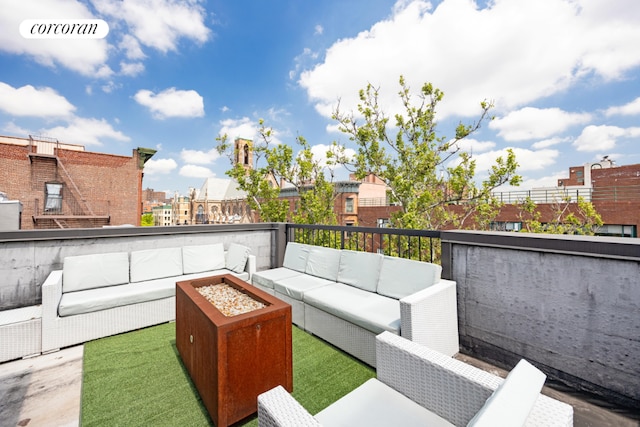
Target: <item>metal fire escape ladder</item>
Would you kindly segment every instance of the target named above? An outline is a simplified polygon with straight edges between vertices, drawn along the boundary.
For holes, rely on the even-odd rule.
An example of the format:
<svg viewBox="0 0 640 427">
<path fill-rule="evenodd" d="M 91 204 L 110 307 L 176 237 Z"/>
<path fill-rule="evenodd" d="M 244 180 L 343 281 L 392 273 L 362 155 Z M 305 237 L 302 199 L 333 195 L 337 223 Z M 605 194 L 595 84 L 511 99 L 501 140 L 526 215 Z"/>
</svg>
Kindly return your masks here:
<svg viewBox="0 0 640 427">
<path fill-rule="evenodd" d="M 95 215 L 89 204 L 82 194 L 71 176 L 68 172 L 61 159 L 56 155 L 57 162 L 64 174 L 66 178 L 75 192 L 80 198 L 84 207 L 85 207 L 87 211 L 91 216 Z"/>
</svg>

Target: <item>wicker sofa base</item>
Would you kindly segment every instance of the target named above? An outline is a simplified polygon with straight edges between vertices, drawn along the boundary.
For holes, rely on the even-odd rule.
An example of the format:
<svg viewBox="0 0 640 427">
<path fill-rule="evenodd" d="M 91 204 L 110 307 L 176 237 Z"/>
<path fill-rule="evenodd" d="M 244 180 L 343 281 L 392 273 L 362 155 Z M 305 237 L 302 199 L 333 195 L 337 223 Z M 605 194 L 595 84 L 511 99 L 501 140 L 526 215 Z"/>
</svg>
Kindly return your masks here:
<svg viewBox="0 0 640 427">
<path fill-rule="evenodd" d="M 41 350 L 41 306 L 33 306 L 23 308 L 4 311 L 0 313 L 0 362 L 22 358 L 40 354 Z"/>
<path fill-rule="evenodd" d="M 357 325 L 318 309 L 312 306 L 306 305 L 304 313 L 306 331 L 315 335 L 330 343 L 371 366 L 376 368 L 376 334 Z"/>
</svg>

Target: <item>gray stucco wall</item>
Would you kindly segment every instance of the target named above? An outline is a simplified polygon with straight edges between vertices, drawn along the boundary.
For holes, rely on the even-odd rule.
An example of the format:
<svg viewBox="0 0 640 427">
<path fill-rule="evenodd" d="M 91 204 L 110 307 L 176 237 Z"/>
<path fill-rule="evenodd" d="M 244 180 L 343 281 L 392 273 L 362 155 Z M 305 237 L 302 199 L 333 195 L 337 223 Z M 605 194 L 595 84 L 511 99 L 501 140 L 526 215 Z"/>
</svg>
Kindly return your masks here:
<svg viewBox="0 0 640 427">
<path fill-rule="evenodd" d="M 225 249 L 233 242 L 248 246 L 256 257 L 257 270 L 270 268 L 272 263 L 272 249 L 273 235 L 277 227 L 273 224 L 252 224 L 248 225 L 212 225 L 169 227 L 149 227 L 67 230 L 53 230 L 23 231 L 11 233 L 0 233 L 0 311 L 32 305 L 41 304 L 41 285 L 51 271 L 61 269 L 64 258 L 68 256 L 113 252 L 128 252 L 142 249 L 176 247 L 187 245 L 202 245 L 223 242 Z"/>
<path fill-rule="evenodd" d="M 538 235 L 533 239 L 519 234 L 443 233 L 443 244 L 448 245 L 450 274 L 458 286 L 459 331 L 463 351 L 511 368 L 522 357 L 542 367 L 556 379 L 576 388 L 596 393 L 635 408 L 640 404 L 640 274 L 640 239 L 607 239 L 599 238 L 549 237 L 553 242 Z M 602 248 L 598 254 L 598 242 L 625 245 L 614 250 Z"/>
</svg>

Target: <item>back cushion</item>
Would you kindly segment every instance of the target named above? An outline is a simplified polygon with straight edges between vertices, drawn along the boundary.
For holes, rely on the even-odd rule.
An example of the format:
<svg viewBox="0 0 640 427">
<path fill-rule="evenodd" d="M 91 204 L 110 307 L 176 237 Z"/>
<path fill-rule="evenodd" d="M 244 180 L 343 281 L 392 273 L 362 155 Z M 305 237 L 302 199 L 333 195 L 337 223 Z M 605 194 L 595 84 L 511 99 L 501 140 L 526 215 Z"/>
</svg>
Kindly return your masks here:
<svg viewBox="0 0 640 427">
<path fill-rule="evenodd" d="M 185 246 L 182 248 L 183 270 L 184 274 L 197 273 L 207 271 L 212 271 L 225 268 L 225 261 L 224 248 L 222 243 L 216 243 L 218 244 L 191 246 Z"/>
<path fill-rule="evenodd" d="M 118 253 L 112 253 L 65 257 L 63 265 L 63 292 L 70 292 L 102 287 L 129 283 L 129 260 L 127 251 Z"/>
<path fill-rule="evenodd" d="M 309 251 L 305 273 L 328 280 L 337 281 L 341 251 L 337 249 L 321 247 L 319 246 L 312 246 Z"/>
<path fill-rule="evenodd" d="M 182 259 L 182 249 L 178 247 L 176 248 L 169 248 L 135 251 L 131 252 L 131 282 L 137 282 L 167 277 L 179 276 L 183 274 Z"/>
<path fill-rule="evenodd" d="M 393 298 L 400 299 L 439 282 L 442 269 L 440 265 L 395 257 L 385 256 L 382 262 L 377 291 L 379 294 Z"/>
<path fill-rule="evenodd" d="M 284 259 L 283 266 L 290 269 L 303 273 L 305 272 L 307 260 L 311 246 L 307 245 L 301 244 L 293 242 L 288 242 L 286 246 Z"/>
<path fill-rule="evenodd" d="M 371 292 L 376 292 L 382 259 L 382 255 L 375 253 L 362 252 L 347 250 L 342 250 L 337 281 L 349 285 Z"/>
<path fill-rule="evenodd" d="M 510 373 L 505 380 L 494 392 L 481 409 L 468 424 L 468 426 L 481 427 L 489 427 L 501 425 L 510 426 L 523 426 L 540 393 L 547 376 L 523 358 Z"/>
</svg>

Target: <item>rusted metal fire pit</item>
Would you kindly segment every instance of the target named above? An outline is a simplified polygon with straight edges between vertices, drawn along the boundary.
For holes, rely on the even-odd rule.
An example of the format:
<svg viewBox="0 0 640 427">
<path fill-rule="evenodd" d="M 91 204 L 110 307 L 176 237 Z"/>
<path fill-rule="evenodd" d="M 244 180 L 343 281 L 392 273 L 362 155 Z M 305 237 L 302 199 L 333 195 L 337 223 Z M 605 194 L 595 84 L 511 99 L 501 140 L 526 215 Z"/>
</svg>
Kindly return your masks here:
<svg viewBox="0 0 640 427">
<path fill-rule="evenodd" d="M 233 275 L 222 275 L 188 281 L 176 282 L 176 345 L 181 358 L 203 402 L 216 426 L 227 426 L 257 412 L 257 395 L 280 384 L 290 392 L 293 388 L 291 320 L 291 306 L 269 294 L 254 287 Z M 252 300 L 249 305 L 263 308 L 252 307 L 249 311 L 239 314 L 228 311 L 229 297 L 224 297 L 222 303 L 211 302 L 206 298 L 219 291 L 236 298 Z M 206 297 L 197 289 L 209 287 L 204 293 Z M 240 291 L 243 295 L 234 295 L 234 290 Z M 214 304 L 218 304 L 223 310 L 218 309 Z"/>
</svg>

